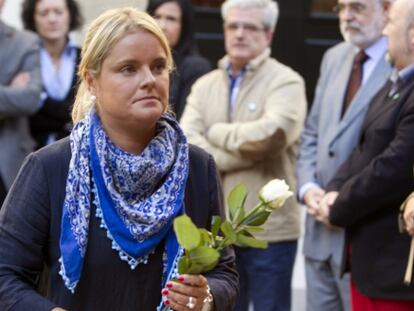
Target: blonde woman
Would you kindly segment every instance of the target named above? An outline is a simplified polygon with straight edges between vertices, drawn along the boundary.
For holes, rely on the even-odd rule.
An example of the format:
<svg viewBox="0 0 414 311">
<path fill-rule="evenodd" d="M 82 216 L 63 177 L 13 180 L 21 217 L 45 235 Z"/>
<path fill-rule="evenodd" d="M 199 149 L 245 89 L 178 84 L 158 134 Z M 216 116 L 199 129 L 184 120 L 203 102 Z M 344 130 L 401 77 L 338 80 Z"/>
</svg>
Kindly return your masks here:
<svg viewBox="0 0 414 311">
<path fill-rule="evenodd" d="M 237 274 L 234 269 L 234 255 L 230 249 L 224 253 L 218 266 L 207 275 L 176 275 L 177 259 L 181 253 L 171 226 L 173 219 L 185 211 L 198 226 L 208 227 L 214 214 L 220 214 L 222 205 L 215 165 L 211 157 L 201 150 L 188 145 L 178 123 L 168 113 L 169 72 L 172 67 L 171 53 L 166 39 L 158 25 L 149 15 L 131 8 L 110 10 L 99 17 L 91 24 L 84 43 L 79 70 L 80 84 L 73 112 L 74 127 L 70 136 L 30 155 L 27 159 L 8 197 L 0 216 L 0 305 L 7 310 L 106 310 L 123 311 L 156 310 L 167 306 L 175 310 L 231 310 L 237 291 Z M 44 263 L 49 269 L 47 297 L 40 296 L 34 289 Z M 170 278 L 178 278 L 179 282 L 171 282 Z"/>
</svg>

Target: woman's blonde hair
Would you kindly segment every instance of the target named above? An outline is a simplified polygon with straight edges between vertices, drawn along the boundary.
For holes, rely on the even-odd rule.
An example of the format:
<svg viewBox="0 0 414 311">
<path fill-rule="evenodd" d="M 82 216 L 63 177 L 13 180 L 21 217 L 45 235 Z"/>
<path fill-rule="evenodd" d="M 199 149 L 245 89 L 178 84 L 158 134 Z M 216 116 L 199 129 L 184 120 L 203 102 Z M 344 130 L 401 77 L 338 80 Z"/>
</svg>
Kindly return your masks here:
<svg viewBox="0 0 414 311">
<path fill-rule="evenodd" d="M 106 11 L 94 20 L 88 28 L 83 45 L 81 55 L 81 59 L 78 70 L 78 74 L 80 82 L 72 112 L 72 119 L 75 124 L 85 117 L 93 107 L 94 104 L 85 79 L 87 72 L 94 77 L 99 77 L 103 61 L 116 43 L 128 34 L 137 30 L 144 30 L 154 35 L 159 41 L 166 54 L 167 60 L 167 66 L 170 71 L 173 66 L 173 62 L 170 48 L 167 40 L 163 32 L 155 20 L 148 14 L 131 7 L 119 8 Z"/>
</svg>

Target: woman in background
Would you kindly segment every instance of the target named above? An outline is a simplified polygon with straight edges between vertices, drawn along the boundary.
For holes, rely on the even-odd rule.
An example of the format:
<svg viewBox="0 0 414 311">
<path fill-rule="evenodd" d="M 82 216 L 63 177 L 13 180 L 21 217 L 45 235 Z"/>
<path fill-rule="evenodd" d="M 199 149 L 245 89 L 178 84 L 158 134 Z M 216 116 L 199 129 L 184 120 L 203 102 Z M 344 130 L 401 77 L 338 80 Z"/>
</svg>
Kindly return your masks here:
<svg viewBox="0 0 414 311">
<path fill-rule="evenodd" d="M 201 76 L 210 71 L 211 67 L 209 62 L 198 54 L 194 37 L 193 9 L 189 0 L 149 0 L 147 12 L 155 18 L 158 22 L 165 34 L 173 52 L 173 57 L 176 69 L 172 74 L 170 84 L 170 102 L 178 120 L 180 119 L 185 107 L 187 97 L 190 93 L 192 84 Z"/>
<path fill-rule="evenodd" d="M 76 70 L 80 59 L 80 49 L 69 39 L 69 32 L 78 29 L 82 23 L 82 17 L 77 3 L 73 0 L 23 0 L 22 19 L 26 29 L 36 32 L 41 40 L 41 49 L 40 54 L 42 79 L 43 83 L 42 104 L 40 110 L 30 118 L 31 133 L 37 144 L 37 148 L 42 147 L 69 134 L 71 127 L 70 111 L 73 104 L 76 90 L 77 80 Z"/>
<path fill-rule="evenodd" d="M 222 201 L 216 168 L 212 157 L 197 147 L 189 146 L 175 118 L 168 113 L 169 74 L 173 62 L 168 42 L 158 24 L 147 14 L 130 7 L 106 11 L 92 23 L 85 37 L 79 69 L 80 82 L 72 114 L 74 125 L 70 137 L 51 144 L 27 157 L 0 213 L 0 310 L 16 311 L 21 310 L 50 311 L 67 310 L 98 311 L 152 311 L 167 306 L 177 311 L 198 311 L 202 310 L 231 311 L 237 294 L 238 277 L 234 265 L 234 253 L 231 248 L 224 251 L 216 267 L 204 275 L 177 275 L 178 260 L 184 251 L 179 246 L 172 227 L 174 218 L 185 212 L 198 227 L 210 228 L 213 215 L 222 215 Z M 44 296 L 35 291 L 44 264 L 48 269 L 48 287 Z"/>
</svg>

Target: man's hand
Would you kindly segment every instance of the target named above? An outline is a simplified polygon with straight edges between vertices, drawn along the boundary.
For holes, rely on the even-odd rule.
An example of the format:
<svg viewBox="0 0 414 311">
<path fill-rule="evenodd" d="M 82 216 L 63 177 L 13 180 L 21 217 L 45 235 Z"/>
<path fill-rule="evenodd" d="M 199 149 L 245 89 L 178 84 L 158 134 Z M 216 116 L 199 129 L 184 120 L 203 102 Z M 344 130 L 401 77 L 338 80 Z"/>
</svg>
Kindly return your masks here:
<svg viewBox="0 0 414 311">
<path fill-rule="evenodd" d="M 304 197 L 304 202 L 307 206 L 307 212 L 311 215 L 315 217 L 317 215 L 320 202 L 325 194 L 325 192 L 322 188 L 314 187 L 305 192 Z"/>
<path fill-rule="evenodd" d="M 29 73 L 27 72 L 20 72 L 22 73 L 18 73 L 13 79 L 10 84 L 11 87 L 16 88 L 23 88 L 27 87 L 29 83 L 31 78 Z"/>
<path fill-rule="evenodd" d="M 414 237 L 414 196 L 411 196 L 411 198 L 409 198 L 405 206 L 404 211 L 403 217 L 405 225 L 406 231 L 407 229 L 408 234 Z"/>
<path fill-rule="evenodd" d="M 334 203 L 339 193 L 335 191 L 333 191 L 325 194 L 325 195 L 320 202 L 319 206 L 318 213 L 315 218 L 319 221 L 324 224 L 331 229 L 336 228 L 330 224 L 329 220 L 329 216 L 330 210 Z"/>
</svg>

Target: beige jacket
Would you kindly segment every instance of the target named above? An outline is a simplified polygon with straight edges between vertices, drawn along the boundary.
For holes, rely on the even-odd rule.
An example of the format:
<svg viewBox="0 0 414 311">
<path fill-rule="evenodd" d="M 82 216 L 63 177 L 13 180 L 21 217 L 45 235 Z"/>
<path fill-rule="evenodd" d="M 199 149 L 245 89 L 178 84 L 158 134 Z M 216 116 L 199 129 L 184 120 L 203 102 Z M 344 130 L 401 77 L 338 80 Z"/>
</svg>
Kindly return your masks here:
<svg viewBox="0 0 414 311">
<path fill-rule="evenodd" d="M 190 143 L 200 146 L 213 155 L 221 175 L 223 190 L 226 197 L 234 186 L 241 182 L 246 184 L 250 192 L 246 202 L 246 208 L 250 210 L 258 201 L 257 194 L 263 185 L 273 178 L 285 179 L 295 193 L 295 167 L 299 135 L 303 127 L 307 107 L 303 79 L 288 67 L 270 58 L 270 49 L 266 49 L 263 53 L 249 63 L 234 104 L 233 113 L 229 115 L 229 80 L 226 70 L 229 61 L 227 55 L 219 63 L 219 68 L 205 75 L 194 84 L 181 120 L 181 125 Z M 271 242 L 293 240 L 299 238 L 299 214 L 296 198 L 290 198 L 282 209 L 274 212 L 266 224 L 264 232 L 257 236 Z"/>
</svg>

